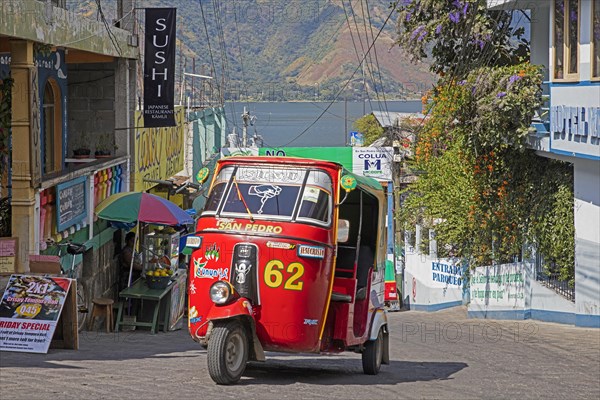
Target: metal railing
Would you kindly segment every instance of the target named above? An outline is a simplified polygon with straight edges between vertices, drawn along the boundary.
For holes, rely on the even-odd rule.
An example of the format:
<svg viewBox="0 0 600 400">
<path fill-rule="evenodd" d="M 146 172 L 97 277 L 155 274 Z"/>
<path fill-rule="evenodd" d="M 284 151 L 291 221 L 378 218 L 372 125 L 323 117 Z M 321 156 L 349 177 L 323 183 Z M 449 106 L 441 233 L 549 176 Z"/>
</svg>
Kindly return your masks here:
<svg viewBox="0 0 600 400">
<path fill-rule="evenodd" d="M 551 272 L 553 268 L 552 267 L 548 268 L 545 263 L 542 257 L 538 254 L 535 261 L 535 279 L 546 287 L 553 290 L 560 295 L 571 301 L 575 302 L 575 285 L 559 278 L 559 273 L 555 272 Z"/>
</svg>

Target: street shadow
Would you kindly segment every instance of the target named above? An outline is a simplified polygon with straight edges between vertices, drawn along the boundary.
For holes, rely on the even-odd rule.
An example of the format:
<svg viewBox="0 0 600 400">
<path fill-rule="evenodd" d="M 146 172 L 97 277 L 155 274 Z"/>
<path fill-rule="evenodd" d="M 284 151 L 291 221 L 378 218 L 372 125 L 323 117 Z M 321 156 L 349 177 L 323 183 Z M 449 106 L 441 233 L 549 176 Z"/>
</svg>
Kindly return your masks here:
<svg viewBox="0 0 600 400">
<path fill-rule="evenodd" d="M 159 332 L 154 335 L 145 330 L 138 330 L 128 332 L 108 333 L 93 331 L 85 331 L 80 333 L 79 340 L 79 350 L 50 348 L 47 354 L 12 352 L 0 351 L 0 368 L 9 368 L 13 367 L 24 368 L 75 369 L 87 369 L 87 366 L 68 365 L 62 362 L 79 361 L 116 361 L 153 358 L 167 359 L 174 358 L 184 359 L 189 358 L 196 358 L 201 354 L 206 352 L 199 344 L 193 341 L 186 330 L 181 330 L 169 332 Z"/>
<path fill-rule="evenodd" d="M 289 385 L 299 383 L 304 383 L 326 385 L 394 385 L 403 383 L 444 380 L 452 379 L 452 375 L 468 367 L 468 364 L 461 362 L 426 362 L 390 361 L 390 365 L 382 365 L 379 374 L 374 376 L 363 374 L 361 359 L 355 359 L 322 357 L 316 357 L 311 360 L 271 360 L 267 358 L 267 362 L 263 363 L 250 362 L 239 385 Z"/>
</svg>

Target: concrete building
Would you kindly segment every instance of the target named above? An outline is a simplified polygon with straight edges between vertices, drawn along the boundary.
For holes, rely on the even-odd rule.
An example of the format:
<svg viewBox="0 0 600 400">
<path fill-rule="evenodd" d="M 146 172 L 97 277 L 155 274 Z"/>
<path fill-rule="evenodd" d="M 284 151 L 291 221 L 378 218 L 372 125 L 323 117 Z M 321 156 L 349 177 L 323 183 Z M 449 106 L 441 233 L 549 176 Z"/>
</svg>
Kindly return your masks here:
<svg viewBox="0 0 600 400">
<path fill-rule="evenodd" d="M 544 93 L 548 99 L 547 103 L 538 113 L 532 124 L 534 131 L 529 138 L 529 144 L 537 156 L 555 159 L 570 163 L 574 170 L 575 280 L 574 288 L 563 282 L 550 280 L 543 276 L 539 258 L 518 263 L 481 267 L 470 271 L 470 279 L 459 282 L 466 267 L 456 266 L 452 259 L 438 259 L 434 233 L 424 234 L 418 226 L 415 237 L 407 237 L 406 244 L 405 297 L 414 309 L 435 310 L 469 302 L 469 316 L 477 318 L 532 319 L 571 324 L 587 327 L 600 327 L 600 0 L 487 0 L 488 8 L 513 10 L 525 20 L 530 20 L 531 63 L 544 67 Z M 428 236 L 429 252 L 421 245 Z"/>
<path fill-rule="evenodd" d="M 40 259 L 40 254 L 56 252 L 56 248 L 47 248 L 48 238 L 58 242 L 68 239 L 81 243 L 86 242 L 88 250 L 83 256 L 82 281 L 87 286 L 88 298 L 112 294 L 115 280 L 114 243 L 119 243 L 117 230 L 110 227 L 107 222 L 95 220 L 93 212 L 96 204 L 113 193 L 129 190 L 133 136 L 132 130 L 135 106 L 136 64 L 139 54 L 136 38 L 133 34 L 133 2 L 121 0 L 119 27 L 105 21 L 85 18 L 67 10 L 65 1 L 12 0 L 0 2 L 0 78 L 6 90 L 1 96 L 3 104 L 10 102 L 10 116 L 1 120 L 10 145 L 2 149 L 6 167 L 2 169 L 3 187 L 0 195 L 10 200 L 11 236 L 19 238 L 18 257 L 14 272 L 30 272 L 30 263 Z M 71 265 L 70 255 L 62 258 L 63 265 Z M 77 256 L 76 263 L 82 262 L 82 256 Z"/>
<path fill-rule="evenodd" d="M 575 324 L 583 326 L 600 326 L 600 0 L 509 1 L 489 0 L 488 6 L 522 10 L 530 13 L 531 25 L 531 63 L 546 66 L 546 84 L 549 97 L 548 114 L 540 114 L 540 120 L 533 124 L 538 133 L 530 141 L 539 156 L 557 159 L 571 163 L 574 169 L 575 260 Z"/>
</svg>

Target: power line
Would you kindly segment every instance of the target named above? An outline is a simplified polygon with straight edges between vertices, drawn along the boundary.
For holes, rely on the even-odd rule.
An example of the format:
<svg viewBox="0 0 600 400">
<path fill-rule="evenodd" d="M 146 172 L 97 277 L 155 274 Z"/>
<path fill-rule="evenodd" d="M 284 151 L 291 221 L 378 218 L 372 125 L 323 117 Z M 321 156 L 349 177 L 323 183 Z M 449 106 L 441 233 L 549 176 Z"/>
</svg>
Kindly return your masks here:
<svg viewBox="0 0 600 400">
<path fill-rule="evenodd" d="M 377 51 L 377 47 L 375 45 L 373 49 L 374 53 L 375 61 L 377 66 L 377 70 L 381 86 L 381 90 L 385 109 L 389 118 L 389 111 L 385 94 L 385 89 L 381 72 L 381 68 L 379 63 Z M 372 41 L 374 42 L 373 24 L 372 23 L 371 16 L 368 4 L 368 0 L 365 0 L 365 4 L 369 23 L 370 31 Z M 364 9 L 361 0 L 361 7 L 363 15 L 363 22 L 364 20 Z M 366 31 L 366 24 L 365 26 L 365 33 Z M 366 34 L 368 38 L 368 33 L 366 33 Z"/>
<path fill-rule="evenodd" d="M 360 62 L 360 56 L 358 52 L 356 44 L 349 20 L 349 18 L 344 1 L 342 1 L 342 4 L 346 21 L 351 38 L 357 59 Z M 370 97 L 366 90 L 364 76 L 364 68 L 363 70 L 363 91 L 366 92 L 369 103 L 371 110 L 373 109 Z M 359 39 L 363 55 L 365 54 L 364 49 L 360 35 L 358 31 L 358 26 L 357 29 L 357 35 Z M 356 19 L 354 19 L 355 25 L 356 23 Z M 351 1 L 350 6 L 351 8 Z"/>
<path fill-rule="evenodd" d="M 100 17 L 103 24 L 114 47 L 117 51 L 119 55 L 122 55 L 122 51 L 120 47 L 117 42 L 117 40 L 108 23 L 104 15 L 104 13 L 102 9 L 101 2 L 100 0 L 95 0 L 95 1 L 97 5 L 97 10 L 98 14 Z"/>
<path fill-rule="evenodd" d="M 205 33 L 208 47 L 210 59 L 212 67 L 212 71 L 211 75 L 216 75 L 216 70 L 210 38 L 204 12 L 204 8 L 202 4 L 202 0 L 198 1 L 200 7 L 201 15 L 203 23 Z M 223 101 L 223 97 L 221 91 L 221 86 L 218 82 L 218 79 L 215 77 L 214 81 L 221 98 L 222 103 Z"/>
<path fill-rule="evenodd" d="M 244 63 L 242 50 L 239 32 L 237 13 L 236 8 L 237 8 L 235 0 L 233 1 L 234 13 L 234 19 L 237 39 L 238 51 L 240 59 L 240 65 L 242 81 L 242 87 L 246 98 L 246 102 L 248 105 L 248 93 L 247 93 L 244 67 Z"/>
<path fill-rule="evenodd" d="M 375 44 L 381 33 L 387 24 L 392 15 L 395 11 L 395 8 L 392 8 L 391 11 L 384 22 L 381 28 L 378 32 L 374 40 L 361 60 L 359 64 L 350 77 L 343 86 L 336 94 L 334 98 L 318 117 L 306 128 L 290 141 L 281 147 L 287 146 L 295 141 L 302 136 L 313 126 L 318 122 L 329 109 L 337 99 L 339 96 L 346 88 L 362 65 L 362 64 L 370 51 Z"/>
</svg>

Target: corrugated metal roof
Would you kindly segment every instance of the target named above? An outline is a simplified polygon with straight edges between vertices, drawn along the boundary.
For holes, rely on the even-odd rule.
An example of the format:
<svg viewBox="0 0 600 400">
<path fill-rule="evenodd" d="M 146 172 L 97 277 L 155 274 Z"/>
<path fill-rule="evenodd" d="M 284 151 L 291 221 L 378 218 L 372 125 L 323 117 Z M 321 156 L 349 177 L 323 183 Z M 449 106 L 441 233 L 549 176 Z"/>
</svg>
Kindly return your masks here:
<svg viewBox="0 0 600 400">
<path fill-rule="evenodd" d="M 372 111 L 372 113 L 382 127 L 385 128 L 391 127 L 399 125 L 399 121 L 405 118 L 411 117 L 414 118 L 425 118 L 424 114 L 420 113 L 393 112 Z"/>
</svg>

